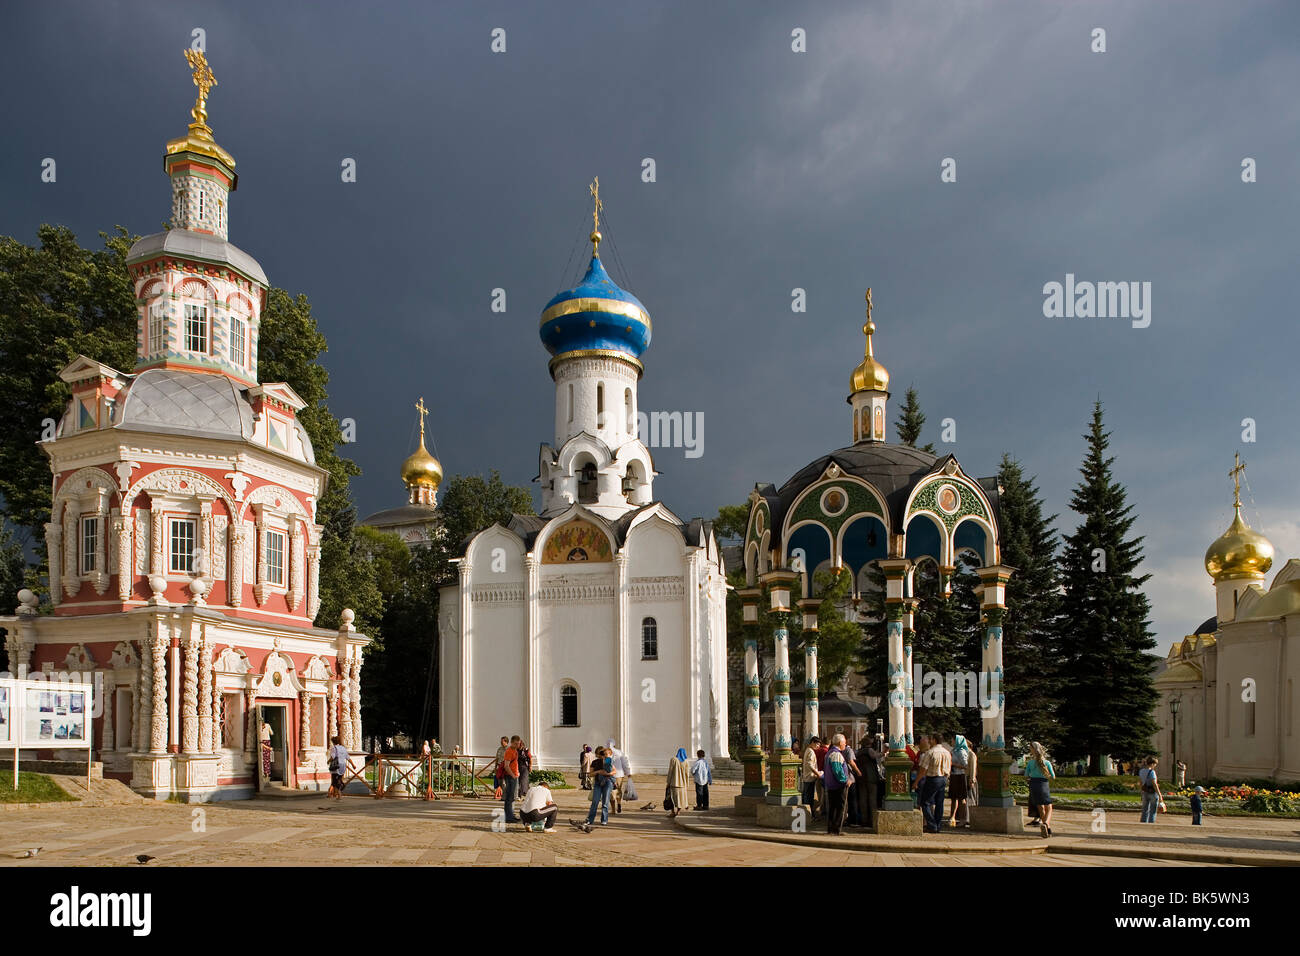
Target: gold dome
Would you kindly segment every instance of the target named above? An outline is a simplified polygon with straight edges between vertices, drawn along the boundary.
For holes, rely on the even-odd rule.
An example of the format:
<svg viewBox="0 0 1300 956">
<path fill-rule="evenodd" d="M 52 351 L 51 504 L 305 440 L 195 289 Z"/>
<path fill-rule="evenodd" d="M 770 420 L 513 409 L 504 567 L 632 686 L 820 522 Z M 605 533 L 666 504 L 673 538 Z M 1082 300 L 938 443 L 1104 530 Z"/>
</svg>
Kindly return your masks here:
<svg viewBox="0 0 1300 956">
<path fill-rule="evenodd" d="M 1205 555 L 1205 569 L 1216 582 L 1226 580 L 1244 578 L 1262 578 L 1271 568 L 1275 549 L 1265 536 L 1249 527 L 1240 516 L 1240 504 L 1236 504 L 1233 521 L 1228 530 L 1211 544 Z"/>
<path fill-rule="evenodd" d="M 418 450 L 408 457 L 403 464 L 401 470 L 401 478 L 408 487 L 420 485 L 426 485 L 436 490 L 442 480 L 443 472 L 439 461 L 427 451 L 422 437 Z"/>
<path fill-rule="evenodd" d="M 869 319 L 863 327 L 863 331 L 867 338 L 864 359 L 853 371 L 851 379 L 851 393 L 855 394 L 860 392 L 872 390 L 888 392 L 890 376 L 884 366 L 873 357 L 872 336 L 876 328 L 873 322 Z"/>
</svg>

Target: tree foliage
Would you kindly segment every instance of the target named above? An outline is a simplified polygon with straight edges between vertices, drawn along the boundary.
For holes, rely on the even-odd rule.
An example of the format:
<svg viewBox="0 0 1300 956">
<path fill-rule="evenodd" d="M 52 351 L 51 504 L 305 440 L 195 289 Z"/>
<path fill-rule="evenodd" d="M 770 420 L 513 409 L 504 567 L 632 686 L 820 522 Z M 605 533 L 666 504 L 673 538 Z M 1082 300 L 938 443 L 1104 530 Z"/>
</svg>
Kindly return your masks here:
<svg viewBox="0 0 1300 956">
<path fill-rule="evenodd" d="M 934 454 L 935 449 L 932 443 L 922 447 L 917 445 L 927 418 L 921 409 L 916 389 L 909 385 L 896 424 L 898 439 L 901 444 L 911 447 L 919 447 L 927 453 Z"/>
</svg>

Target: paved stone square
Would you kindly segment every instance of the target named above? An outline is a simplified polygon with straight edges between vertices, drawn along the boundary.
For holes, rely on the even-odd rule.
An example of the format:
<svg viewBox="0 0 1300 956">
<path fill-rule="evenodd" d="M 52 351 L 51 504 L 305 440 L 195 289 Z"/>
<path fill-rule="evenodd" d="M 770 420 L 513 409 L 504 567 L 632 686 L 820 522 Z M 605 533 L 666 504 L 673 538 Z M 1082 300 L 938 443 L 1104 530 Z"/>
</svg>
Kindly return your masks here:
<svg viewBox="0 0 1300 956">
<path fill-rule="evenodd" d="M 714 785 L 710 813 L 685 813 L 674 822 L 662 812 L 638 809 L 663 787 L 649 777 L 639 781 L 642 799 L 588 835 L 572 829 L 567 820 L 583 816 L 590 796 L 580 789 L 555 791 L 561 811 L 555 834 L 529 833 L 516 826 L 493 830 L 498 802 L 460 798 L 433 801 L 350 797 L 338 803 L 315 794 L 196 806 L 100 796 L 99 805 L 63 804 L 0 813 L 0 866 L 133 866 L 138 853 L 155 857 L 152 866 L 471 865 L 682 866 L 1002 866 L 1063 867 L 1152 865 L 1178 867 L 1291 861 L 1300 866 L 1300 826 L 1297 821 L 1219 820 L 1199 833 L 1177 822 L 1149 827 L 1113 820 L 1106 834 L 1092 834 L 1090 814 L 1060 812 L 1053 840 L 960 833 L 919 839 L 878 837 L 861 831 L 829 838 L 817 822 L 804 834 L 764 832 L 727 812 L 738 786 Z M 42 850 L 34 859 L 15 860 L 16 855 L 35 846 Z"/>
</svg>

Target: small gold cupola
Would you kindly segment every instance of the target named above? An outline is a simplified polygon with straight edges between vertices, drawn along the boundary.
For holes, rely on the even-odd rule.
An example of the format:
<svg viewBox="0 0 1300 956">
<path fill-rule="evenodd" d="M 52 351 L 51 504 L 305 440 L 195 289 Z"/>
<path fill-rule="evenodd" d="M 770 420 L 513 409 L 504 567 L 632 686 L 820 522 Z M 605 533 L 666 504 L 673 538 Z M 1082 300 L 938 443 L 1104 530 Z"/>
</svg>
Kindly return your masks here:
<svg viewBox="0 0 1300 956">
<path fill-rule="evenodd" d="M 1220 626 L 1235 619 L 1237 606 L 1243 594 L 1263 580 L 1273 563 L 1274 547 L 1266 537 L 1249 526 L 1241 516 L 1240 483 L 1246 465 L 1237 454 L 1234 467 L 1228 474 L 1234 479 L 1234 517 L 1228 529 L 1210 545 L 1205 554 L 1204 566 L 1215 582 L 1217 619 Z"/>
<path fill-rule="evenodd" d="M 853 410 L 853 443 L 862 441 L 883 442 L 885 438 L 886 406 L 889 393 L 890 375 L 886 368 L 874 357 L 872 337 L 876 329 L 872 316 L 873 303 L 871 289 L 866 290 L 866 323 L 862 326 L 866 341 L 863 360 L 853 371 L 851 377 L 851 392 L 847 399 Z"/>
<path fill-rule="evenodd" d="M 415 406 L 420 415 L 420 439 L 418 449 L 405 460 L 401 469 L 401 477 L 409 491 L 409 500 L 411 504 L 419 504 L 432 505 L 436 503 L 436 493 L 443 477 L 443 473 L 440 463 L 425 447 L 425 430 L 424 419 L 427 409 L 421 397 Z"/>
</svg>

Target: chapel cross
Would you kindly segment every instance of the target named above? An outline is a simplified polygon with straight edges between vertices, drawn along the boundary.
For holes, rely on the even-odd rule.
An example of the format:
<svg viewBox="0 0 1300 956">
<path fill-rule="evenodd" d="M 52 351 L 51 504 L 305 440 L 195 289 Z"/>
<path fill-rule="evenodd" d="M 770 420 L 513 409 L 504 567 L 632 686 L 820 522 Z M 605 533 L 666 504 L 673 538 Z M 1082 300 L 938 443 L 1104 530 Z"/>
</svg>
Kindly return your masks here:
<svg viewBox="0 0 1300 956">
<path fill-rule="evenodd" d="M 1234 507 L 1240 507 L 1240 477 L 1245 471 L 1245 463 L 1241 461 L 1239 453 L 1234 454 L 1235 464 L 1234 468 L 1230 470 L 1229 475 L 1234 481 Z"/>
<path fill-rule="evenodd" d="M 598 247 L 602 237 L 599 231 L 599 217 L 603 209 L 603 203 L 599 196 L 599 180 L 598 175 L 589 186 L 589 191 L 594 201 L 593 214 L 593 231 L 590 238 L 592 242 L 596 254 L 598 255 Z"/>
<path fill-rule="evenodd" d="M 217 81 L 206 60 L 205 52 L 192 49 L 185 49 L 185 56 L 192 70 L 193 81 L 199 90 L 199 95 L 192 113 L 197 124 L 206 126 L 206 100 L 209 90 L 217 85 Z"/>
<path fill-rule="evenodd" d="M 423 402 L 422 395 L 415 406 L 420 415 L 420 436 L 421 444 L 423 444 L 425 435 L 425 426 L 424 421 L 427 409 Z"/>
<path fill-rule="evenodd" d="M 869 286 L 866 291 L 865 299 L 866 303 L 866 315 L 868 322 L 870 322 L 873 305 L 871 288 Z"/>
</svg>

